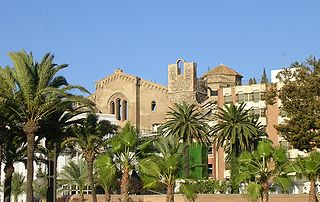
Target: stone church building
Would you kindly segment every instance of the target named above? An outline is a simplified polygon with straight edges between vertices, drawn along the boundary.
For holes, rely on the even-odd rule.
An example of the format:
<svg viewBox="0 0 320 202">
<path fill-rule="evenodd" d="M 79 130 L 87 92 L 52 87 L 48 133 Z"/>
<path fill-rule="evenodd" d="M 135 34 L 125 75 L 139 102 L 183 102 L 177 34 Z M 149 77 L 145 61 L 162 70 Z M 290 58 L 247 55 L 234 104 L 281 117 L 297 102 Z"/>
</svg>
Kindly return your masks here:
<svg viewBox="0 0 320 202">
<path fill-rule="evenodd" d="M 96 92 L 90 95 L 100 113 L 109 114 L 113 114 L 120 126 L 128 121 L 134 125 L 143 134 L 148 134 L 156 132 L 157 127 L 165 121 L 166 114 L 170 107 L 175 103 L 179 103 L 183 101 L 200 105 L 209 101 L 216 102 L 218 99 L 218 91 L 223 87 L 241 85 L 241 75 L 228 67 L 222 64 L 210 70 L 200 78 L 197 78 L 197 64 L 194 62 L 187 62 L 183 59 L 179 59 L 173 64 L 168 64 L 168 87 L 133 75 L 127 74 L 120 69 L 118 69 L 112 74 L 101 80 L 96 83 Z"/>
</svg>

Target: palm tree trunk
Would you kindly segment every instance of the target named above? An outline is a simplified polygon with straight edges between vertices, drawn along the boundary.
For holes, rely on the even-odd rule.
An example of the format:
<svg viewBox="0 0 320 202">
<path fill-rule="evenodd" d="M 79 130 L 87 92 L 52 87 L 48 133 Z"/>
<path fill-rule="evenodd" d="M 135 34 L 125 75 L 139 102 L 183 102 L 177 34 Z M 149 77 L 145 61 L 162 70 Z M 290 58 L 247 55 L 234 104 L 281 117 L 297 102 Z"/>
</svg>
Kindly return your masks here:
<svg viewBox="0 0 320 202">
<path fill-rule="evenodd" d="M 49 183 L 48 184 L 49 186 L 48 187 L 46 196 L 47 202 L 54 202 L 53 199 L 54 180 L 53 178 L 54 168 L 54 160 L 50 159 L 47 161 L 48 173 L 48 177 L 49 175 L 48 179 Z"/>
<path fill-rule="evenodd" d="M 129 196 L 129 168 L 128 166 L 124 166 L 123 172 L 121 180 L 121 202 L 128 202 Z"/>
<path fill-rule="evenodd" d="M 81 201 L 82 202 L 84 202 L 84 194 L 83 193 L 84 192 L 80 193 Z"/>
<path fill-rule="evenodd" d="M 106 202 L 110 202 L 111 198 L 110 194 L 108 189 L 104 189 L 105 193 L 105 200 Z"/>
<path fill-rule="evenodd" d="M 32 128 L 32 126 L 28 127 L 28 123 L 27 123 L 24 128 L 24 130 L 27 135 L 27 144 L 28 142 L 27 149 L 27 186 L 26 190 L 27 194 L 27 202 L 32 202 L 33 200 L 33 185 L 32 187 L 33 179 L 33 166 L 34 148 L 35 141 L 34 139 L 35 135 L 36 127 Z M 26 128 L 28 129 L 25 129 Z"/>
<path fill-rule="evenodd" d="M 91 189 L 91 193 L 93 202 L 97 202 L 96 192 L 94 184 L 93 175 L 93 156 L 89 156 L 91 157 L 86 158 L 87 162 L 88 172 L 88 176 L 90 184 Z"/>
<path fill-rule="evenodd" d="M 23 129 L 27 136 L 27 177 L 26 188 L 27 202 L 33 202 L 33 180 L 34 168 L 33 164 L 34 156 L 35 136 L 36 128 L 37 130 L 37 125 L 35 122 L 28 120 L 24 126 Z"/>
<path fill-rule="evenodd" d="M 186 147 L 184 151 L 183 152 L 184 166 L 183 171 L 184 177 L 189 177 L 190 173 L 190 167 L 189 163 L 190 165 L 189 158 L 189 147 Z M 184 142 L 183 144 L 185 144 Z"/>
<path fill-rule="evenodd" d="M 231 163 L 230 183 L 231 181 L 231 193 L 236 194 L 240 193 L 239 192 L 239 184 L 237 182 L 236 177 L 238 176 L 239 172 L 238 164 L 237 160 L 237 156 L 236 153 L 232 153 L 234 154 L 231 154 L 230 165 Z"/>
<path fill-rule="evenodd" d="M 12 177 L 14 170 L 13 164 L 11 163 L 9 164 L 7 164 L 4 169 L 5 174 L 4 191 L 4 202 L 10 202 L 11 196 L 11 189 Z"/>
<path fill-rule="evenodd" d="M 268 202 L 269 200 L 269 186 L 267 181 L 265 182 L 263 182 L 262 185 L 262 190 L 263 188 L 262 195 L 262 201 L 264 202 Z"/>
<path fill-rule="evenodd" d="M 167 189 L 166 202 L 174 202 L 174 186 L 170 184 L 167 186 Z"/>
<path fill-rule="evenodd" d="M 315 180 L 316 179 L 310 179 L 310 185 L 309 198 L 309 202 L 318 202 L 318 198 L 317 200 L 315 185 L 316 187 Z"/>
</svg>

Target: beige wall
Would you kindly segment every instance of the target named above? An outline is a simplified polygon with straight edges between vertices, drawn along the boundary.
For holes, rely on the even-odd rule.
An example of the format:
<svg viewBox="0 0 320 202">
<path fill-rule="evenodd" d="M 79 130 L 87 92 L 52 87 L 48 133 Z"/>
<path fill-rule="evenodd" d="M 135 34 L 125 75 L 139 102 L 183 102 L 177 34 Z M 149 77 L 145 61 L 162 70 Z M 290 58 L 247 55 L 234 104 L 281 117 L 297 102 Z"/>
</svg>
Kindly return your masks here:
<svg viewBox="0 0 320 202">
<path fill-rule="evenodd" d="M 213 194 L 215 195 L 207 194 L 202 194 L 197 196 L 196 202 L 236 202 L 250 202 L 243 196 L 245 195 L 227 194 Z M 280 194 L 276 195 L 270 195 L 269 200 L 269 202 L 308 202 L 308 194 L 300 195 L 285 195 Z M 166 196 L 167 195 L 131 195 L 129 201 L 132 202 L 165 202 Z M 175 197 L 175 202 L 187 202 L 187 200 L 180 194 L 176 194 Z M 119 201 L 120 196 L 118 195 L 112 195 L 112 199 L 111 202 L 119 202 L 120 200 Z M 104 202 L 105 200 L 103 195 L 97 195 L 98 202 Z M 85 195 L 85 200 L 86 202 L 90 202 L 93 200 L 92 199 L 91 195 Z M 73 196 L 70 201 L 73 202 L 77 201 L 77 197 Z"/>
</svg>

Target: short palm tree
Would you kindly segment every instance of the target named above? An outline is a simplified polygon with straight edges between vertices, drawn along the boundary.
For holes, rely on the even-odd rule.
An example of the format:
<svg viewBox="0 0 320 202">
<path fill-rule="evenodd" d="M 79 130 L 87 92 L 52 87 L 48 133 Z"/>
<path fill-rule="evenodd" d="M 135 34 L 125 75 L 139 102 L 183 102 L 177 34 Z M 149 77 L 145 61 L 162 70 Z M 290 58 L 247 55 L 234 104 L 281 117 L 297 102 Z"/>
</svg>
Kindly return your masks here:
<svg viewBox="0 0 320 202">
<path fill-rule="evenodd" d="M 235 181 L 235 177 L 238 173 L 237 158 L 242 151 L 252 151 L 256 142 L 260 137 L 260 136 L 265 134 L 262 129 L 257 123 L 250 115 L 249 110 L 245 110 L 245 104 L 240 104 L 238 107 L 233 104 L 228 105 L 226 104 L 224 108 L 220 108 L 217 116 L 218 123 L 211 128 L 211 134 L 213 137 L 213 141 L 217 148 L 223 148 L 227 155 L 227 162 L 231 163 L 231 184 L 233 193 L 238 193 L 239 185 Z"/>
<path fill-rule="evenodd" d="M 306 158 L 298 157 L 291 167 L 291 171 L 296 173 L 298 177 L 306 177 L 310 182 L 309 198 L 309 202 L 318 202 L 317 196 L 316 193 L 316 180 L 319 179 L 320 175 L 320 152 L 311 152 Z"/>
<path fill-rule="evenodd" d="M 10 201 L 11 194 L 12 190 L 12 179 L 14 172 L 14 164 L 20 162 L 24 162 L 26 159 L 26 138 L 20 134 L 24 132 L 18 127 L 13 127 L 9 129 L 7 136 L 4 138 L 3 149 L 3 157 L 2 161 L 5 165 L 4 170 L 5 175 L 4 190 L 4 198 L 6 201 Z"/>
<path fill-rule="evenodd" d="M 116 167 L 110 156 L 106 153 L 98 156 L 95 163 L 96 173 L 96 180 L 99 185 L 104 189 L 105 193 L 105 201 L 108 202 L 111 200 L 110 193 L 109 194 L 110 189 L 115 182 L 116 172 Z"/>
<path fill-rule="evenodd" d="M 18 173 L 14 173 L 12 177 L 12 192 L 11 192 L 14 199 L 14 202 L 18 202 L 18 197 L 23 194 L 25 193 L 25 178 L 22 174 Z"/>
<path fill-rule="evenodd" d="M 23 125 L 23 129 L 27 137 L 27 152 L 28 156 L 27 161 L 27 187 L 26 185 L 27 201 L 29 202 L 33 200 L 33 190 L 32 186 L 34 170 L 33 166 L 35 142 L 35 135 L 39 125 L 39 121 L 41 120 L 58 109 L 60 105 L 71 100 L 75 103 L 77 102 L 84 101 L 83 96 L 76 96 L 69 93 L 71 89 L 76 89 L 87 92 L 83 87 L 79 86 L 63 85 L 58 87 L 53 84 L 64 78 L 56 75 L 59 71 L 67 66 L 66 64 L 58 65 L 53 62 L 54 56 L 50 54 L 46 54 L 43 58 L 40 63 L 34 61 L 32 53 L 28 54 L 24 51 L 19 52 L 11 52 L 9 54 L 14 66 L 4 71 L 0 71 L 0 80 L 2 80 L 0 94 L 1 99 L 6 101 L 8 107 L 21 118 Z M 3 91 L 2 87 L 8 88 Z"/>
<path fill-rule="evenodd" d="M 176 137 L 184 143 L 187 143 L 190 147 L 194 141 L 209 142 L 208 135 L 208 126 L 206 121 L 203 116 L 203 114 L 199 112 L 194 104 L 188 104 L 185 102 L 180 103 L 182 104 L 175 103 L 173 108 L 170 108 L 170 110 L 167 114 L 166 122 L 161 126 L 160 130 L 165 136 L 170 134 Z M 184 164 L 185 162 L 184 168 L 184 172 L 187 177 L 189 174 L 189 152 L 186 146 L 184 153 Z"/>
<path fill-rule="evenodd" d="M 166 137 L 160 137 L 159 140 L 154 143 L 155 150 L 153 155 L 147 157 L 139 162 L 139 169 L 142 174 L 142 178 L 144 182 L 144 187 L 148 188 L 152 188 L 164 184 L 167 188 L 166 202 L 174 202 L 174 193 L 175 181 L 178 177 L 181 167 L 183 163 L 183 152 L 185 149 L 185 144 L 179 143 L 179 139 L 171 134 Z"/>
<path fill-rule="evenodd" d="M 88 114 L 86 118 L 80 121 L 73 126 L 74 137 L 67 138 L 64 142 L 65 145 L 71 144 L 77 147 L 85 160 L 86 160 L 88 168 L 88 179 L 90 183 L 91 191 L 93 202 L 97 201 L 93 176 L 93 165 L 97 155 L 101 153 L 104 149 L 105 143 L 106 143 L 104 139 L 107 134 L 115 134 L 117 127 L 109 122 L 105 120 L 99 121 L 97 115 L 93 114 Z"/>
<path fill-rule="evenodd" d="M 272 142 L 268 140 L 263 140 L 258 143 L 257 149 L 253 152 L 243 151 L 238 160 L 240 165 L 240 172 L 237 178 L 237 182 L 244 182 L 248 183 L 246 190 L 246 194 L 248 198 L 255 201 L 260 198 L 264 202 L 269 201 L 269 192 L 271 184 L 275 185 L 279 185 L 282 189 L 286 191 L 292 186 L 292 181 L 287 177 L 288 169 L 288 162 L 287 155 L 286 151 L 282 148 L 272 148 Z"/>
<path fill-rule="evenodd" d="M 134 169 L 137 163 L 140 156 L 143 155 L 143 151 L 147 148 L 151 141 L 144 141 L 139 139 L 136 129 L 129 123 L 126 123 L 125 125 L 117 135 L 112 138 L 110 142 L 110 147 L 111 145 L 110 151 L 114 158 L 116 165 L 118 165 L 118 169 L 122 172 L 121 181 L 121 202 L 128 202 L 129 192 L 129 187 L 130 177 L 129 173 Z"/>
<path fill-rule="evenodd" d="M 76 187 L 77 190 L 79 190 L 80 198 L 81 196 L 81 201 L 84 202 L 84 193 L 83 193 L 85 188 L 88 184 L 88 180 L 87 177 L 88 175 L 86 162 L 84 160 L 80 159 L 77 162 L 73 161 L 69 161 L 67 165 L 63 167 L 61 172 L 59 174 L 58 180 L 58 184 L 62 186 Z"/>
</svg>

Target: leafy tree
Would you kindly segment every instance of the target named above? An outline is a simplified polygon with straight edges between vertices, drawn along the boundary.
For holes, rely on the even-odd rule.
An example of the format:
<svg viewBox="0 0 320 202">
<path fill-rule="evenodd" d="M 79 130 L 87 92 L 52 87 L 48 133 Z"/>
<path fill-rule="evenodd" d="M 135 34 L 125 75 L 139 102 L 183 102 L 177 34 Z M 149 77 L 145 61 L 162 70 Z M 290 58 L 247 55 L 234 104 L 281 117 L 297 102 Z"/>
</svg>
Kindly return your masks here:
<svg viewBox="0 0 320 202">
<path fill-rule="evenodd" d="M 290 179 L 286 176 L 287 170 L 287 155 L 285 150 L 281 148 L 273 149 L 271 140 L 264 140 L 259 142 L 257 149 L 253 153 L 246 151 L 242 152 L 239 158 L 240 168 L 240 172 L 237 178 L 237 182 L 247 182 L 246 191 L 247 197 L 251 200 L 255 201 L 259 198 L 261 198 L 263 202 L 269 201 L 269 196 L 270 184 L 276 184 L 285 190 L 287 190 L 291 187 L 292 183 Z"/>
<path fill-rule="evenodd" d="M 12 192 L 11 192 L 14 199 L 14 202 L 18 202 L 18 197 L 23 194 L 25 193 L 25 178 L 22 174 L 18 173 L 14 173 L 12 177 Z"/>
<path fill-rule="evenodd" d="M 287 114 L 288 120 L 277 128 L 282 136 L 296 148 L 300 150 L 310 151 L 316 147 L 320 148 L 320 121 L 319 117 L 320 111 L 320 102 L 319 98 L 320 94 L 320 61 L 313 57 L 307 59 L 306 63 L 293 63 L 290 68 L 283 71 L 277 76 L 284 84 L 280 91 L 279 96 L 283 105 L 282 108 Z"/>
<path fill-rule="evenodd" d="M 159 186 L 160 184 L 164 184 L 167 188 L 166 202 L 174 202 L 174 192 L 175 180 L 178 178 L 182 164 L 183 151 L 185 150 L 185 145 L 180 143 L 178 138 L 172 135 L 168 135 L 167 137 L 160 137 L 158 141 L 155 142 L 155 153 L 139 162 L 139 169 L 141 172 L 144 183 L 144 187 L 151 188 Z"/>
<path fill-rule="evenodd" d="M 95 164 L 96 170 L 96 179 L 98 184 L 104 189 L 105 193 L 105 198 L 106 202 L 109 202 L 111 199 L 109 191 L 115 181 L 116 173 L 117 170 L 115 165 L 110 157 L 106 152 L 105 154 L 99 155 L 96 160 Z"/>
<path fill-rule="evenodd" d="M 318 202 L 318 201 L 316 193 L 316 182 L 318 178 L 319 180 L 320 174 L 320 153 L 318 152 L 311 152 L 308 156 L 304 158 L 300 157 L 297 158 L 293 164 L 291 168 L 291 171 L 296 173 L 298 177 L 305 177 L 310 181 L 309 200 L 311 202 Z"/>
<path fill-rule="evenodd" d="M 126 202 L 128 201 L 129 193 L 129 187 L 130 177 L 129 173 L 134 169 L 138 160 L 143 154 L 143 152 L 151 142 L 151 140 L 147 141 L 139 140 L 138 135 L 136 130 L 130 123 L 126 123 L 119 133 L 111 139 L 110 144 L 111 146 L 110 151 L 114 158 L 115 162 L 119 169 L 122 173 L 121 180 L 121 201 Z"/>
<path fill-rule="evenodd" d="M 260 83 L 263 84 L 267 84 L 268 82 L 267 74 L 266 73 L 265 69 L 264 67 L 263 72 L 261 78 L 261 79 Z"/>
<path fill-rule="evenodd" d="M 86 118 L 82 120 L 77 124 L 73 126 L 74 137 L 71 137 L 64 141 L 64 144 L 71 144 L 77 146 L 87 163 L 88 169 L 88 179 L 90 183 L 91 191 L 93 202 L 97 201 L 94 181 L 93 178 L 93 165 L 97 155 L 103 151 L 103 146 L 105 146 L 105 142 L 104 139 L 107 134 L 114 134 L 116 130 L 116 126 L 111 124 L 110 122 L 105 120 L 99 121 L 97 115 L 93 114 L 88 114 Z"/>
<path fill-rule="evenodd" d="M 35 142 L 35 135 L 39 125 L 39 121 L 59 109 L 60 105 L 71 100 L 76 103 L 84 98 L 81 96 L 76 96 L 69 93 L 71 89 L 76 89 L 87 92 L 83 87 L 79 86 L 64 85 L 57 87 L 53 85 L 55 83 L 63 77 L 56 76 L 59 71 L 68 65 L 58 65 L 53 62 L 54 56 L 50 54 L 46 54 L 43 58 L 40 63 L 34 61 L 32 53 L 28 54 L 24 51 L 12 52 L 9 55 L 14 65 L 13 68 L 6 68 L 5 73 L 1 70 L 0 80 L 4 79 L 1 84 L 0 98 L 6 102 L 8 107 L 21 118 L 23 125 L 23 130 L 27 138 L 27 152 L 28 156 L 27 161 L 27 201 L 33 201 L 33 190 L 32 186 L 34 169 L 33 166 Z"/>
<path fill-rule="evenodd" d="M 167 114 L 167 118 L 165 123 L 161 127 L 161 132 L 165 135 L 169 134 L 177 137 L 184 143 L 191 145 L 194 140 L 202 142 L 209 142 L 208 135 L 208 126 L 202 114 L 199 112 L 194 104 L 188 104 L 185 102 L 180 103 L 182 104 L 175 103 L 173 108 L 170 108 L 170 110 Z M 184 163 L 185 175 L 188 176 L 189 174 L 189 153 L 187 147 L 184 152 Z"/>
<path fill-rule="evenodd" d="M 217 149 L 222 147 L 227 154 L 227 162 L 231 164 L 231 181 L 232 191 L 236 193 L 238 192 L 239 186 L 235 180 L 235 178 L 238 174 L 237 158 L 242 151 L 252 151 L 261 136 L 266 135 L 262 130 L 263 128 L 259 126 L 259 122 L 251 117 L 249 111 L 245 109 L 245 104 L 240 104 L 239 106 L 235 106 L 232 102 L 232 104 L 223 106 L 225 108 L 219 108 L 219 111 L 217 115 L 218 123 L 212 127 L 211 132 L 213 138 L 213 142 L 217 145 Z"/>
<path fill-rule="evenodd" d="M 84 202 L 84 194 L 83 192 L 88 183 L 87 175 L 88 176 L 86 161 L 79 159 L 78 162 L 73 161 L 69 161 L 67 165 L 63 167 L 61 172 L 60 172 L 58 180 L 58 184 L 62 186 L 66 185 L 70 187 L 77 186 L 75 187 L 79 190 L 80 198 L 81 196 L 81 201 Z"/>
</svg>

